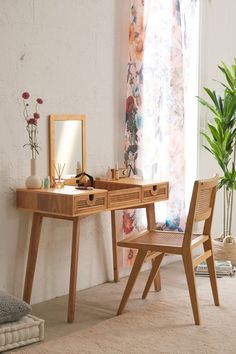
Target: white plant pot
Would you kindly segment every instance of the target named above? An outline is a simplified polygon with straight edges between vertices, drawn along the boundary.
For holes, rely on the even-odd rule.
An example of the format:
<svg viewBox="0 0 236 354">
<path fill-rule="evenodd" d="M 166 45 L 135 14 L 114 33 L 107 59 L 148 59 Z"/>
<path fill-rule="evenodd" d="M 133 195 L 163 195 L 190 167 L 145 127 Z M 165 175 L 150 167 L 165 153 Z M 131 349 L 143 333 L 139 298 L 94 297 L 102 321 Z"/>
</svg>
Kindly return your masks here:
<svg viewBox="0 0 236 354">
<path fill-rule="evenodd" d="M 37 189 L 42 187 L 42 181 L 40 177 L 36 175 L 36 159 L 31 159 L 30 162 L 31 174 L 26 180 L 25 185 L 26 183 L 26 188 L 31 189 Z"/>
</svg>

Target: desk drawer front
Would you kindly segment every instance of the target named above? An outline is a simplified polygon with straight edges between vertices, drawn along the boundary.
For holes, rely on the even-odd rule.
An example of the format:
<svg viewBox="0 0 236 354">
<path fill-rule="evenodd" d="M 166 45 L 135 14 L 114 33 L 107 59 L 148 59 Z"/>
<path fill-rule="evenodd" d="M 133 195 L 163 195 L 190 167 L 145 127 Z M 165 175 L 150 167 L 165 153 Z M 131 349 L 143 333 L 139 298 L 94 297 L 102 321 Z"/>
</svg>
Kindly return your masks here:
<svg viewBox="0 0 236 354">
<path fill-rule="evenodd" d="M 151 186 L 143 187 L 142 192 L 142 202 L 150 201 L 154 201 L 167 200 L 168 198 L 168 183 L 161 183 L 159 184 L 153 185 Z"/>
<path fill-rule="evenodd" d="M 85 209 L 86 209 L 90 212 L 93 210 L 100 211 L 98 210 L 103 210 L 107 208 L 107 197 L 106 193 L 103 193 L 93 194 L 92 193 L 88 195 L 75 196 L 74 207 L 74 214 L 78 214 Z"/>
<path fill-rule="evenodd" d="M 134 188 L 124 189 L 113 191 L 108 192 L 108 208 L 113 208 L 123 206 L 123 207 L 130 206 L 137 204 L 141 202 L 141 188 L 137 187 L 139 188 Z"/>
</svg>

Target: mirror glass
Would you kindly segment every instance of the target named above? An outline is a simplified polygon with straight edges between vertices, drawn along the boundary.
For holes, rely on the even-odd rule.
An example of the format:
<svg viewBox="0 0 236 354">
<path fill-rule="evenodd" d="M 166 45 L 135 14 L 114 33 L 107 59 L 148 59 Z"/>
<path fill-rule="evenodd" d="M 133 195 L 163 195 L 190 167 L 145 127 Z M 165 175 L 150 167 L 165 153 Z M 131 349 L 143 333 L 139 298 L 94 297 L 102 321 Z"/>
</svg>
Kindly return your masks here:
<svg viewBox="0 0 236 354">
<path fill-rule="evenodd" d="M 81 115 L 51 115 L 49 118 L 49 136 L 50 156 L 49 160 L 50 168 L 50 175 L 53 180 L 57 175 L 55 169 L 60 165 L 61 171 L 63 168 L 62 177 L 65 181 L 65 184 L 75 184 L 74 176 L 78 173 L 86 170 L 85 143 L 85 116 Z"/>
</svg>

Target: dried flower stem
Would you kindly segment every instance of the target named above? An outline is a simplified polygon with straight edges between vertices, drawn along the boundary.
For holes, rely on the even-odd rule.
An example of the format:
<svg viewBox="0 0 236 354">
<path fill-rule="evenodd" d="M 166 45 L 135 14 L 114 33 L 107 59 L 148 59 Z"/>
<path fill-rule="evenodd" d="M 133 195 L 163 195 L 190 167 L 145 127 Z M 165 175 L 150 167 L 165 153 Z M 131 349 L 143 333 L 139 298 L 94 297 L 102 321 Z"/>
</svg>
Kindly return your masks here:
<svg viewBox="0 0 236 354">
<path fill-rule="evenodd" d="M 29 114 L 27 109 L 28 105 L 28 103 L 27 105 L 23 99 L 24 109 L 23 114 L 26 121 L 28 120 Z"/>
</svg>

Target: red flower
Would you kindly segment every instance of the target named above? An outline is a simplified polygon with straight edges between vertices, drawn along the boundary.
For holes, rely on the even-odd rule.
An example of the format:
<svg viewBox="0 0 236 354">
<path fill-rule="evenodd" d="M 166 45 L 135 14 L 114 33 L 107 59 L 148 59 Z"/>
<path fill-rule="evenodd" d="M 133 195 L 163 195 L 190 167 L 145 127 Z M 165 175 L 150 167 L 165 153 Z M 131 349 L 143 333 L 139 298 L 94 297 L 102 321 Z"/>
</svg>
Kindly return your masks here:
<svg viewBox="0 0 236 354">
<path fill-rule="evenodd" d="M 36 102 L 39 104 L 43 104 L 43 100 L 41 98 L 37 98 Z"/>
<path fill-rule="evenodd" d="M 28 99 L 30 96 L 31 95 L 27 92 L 24 92 L 22 95 L 23 100 L 24 99 Z"/>
<path fill-rule="evenodd" d="M 40 117 L 39 113 L 34 113 L 33 115 L 35 119 L 39 119 Z"/>
<path fill-rule="evenodd" d="M 133 232 L 134 227 L 133 223 L 134 221 L 133 216 L 132 218 L 128 212 L 124 212 L 123 217 L 123 229 L 125 234 L 129 234 L 132 230 Z"/>
<path fill-rule="evenodd" d="M 134 105 L 134 98 L 131 96 L 130 95 L 127 99 L 126 104 L 126 112 L 128 113 L 132 113 Z"/>
<path fill-rule="evenodd" d="M 37 119 L 35 118 L 31 118 L 27 120 L 27 123 L 30 124 L 37 125 Z"/>
</svg>

